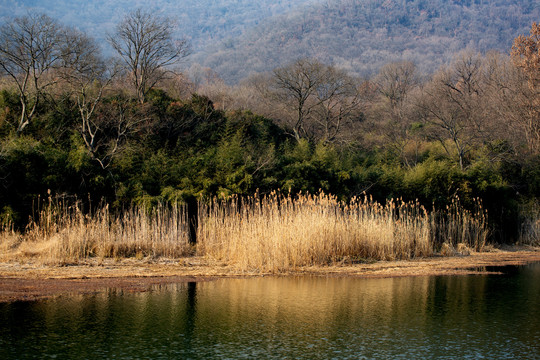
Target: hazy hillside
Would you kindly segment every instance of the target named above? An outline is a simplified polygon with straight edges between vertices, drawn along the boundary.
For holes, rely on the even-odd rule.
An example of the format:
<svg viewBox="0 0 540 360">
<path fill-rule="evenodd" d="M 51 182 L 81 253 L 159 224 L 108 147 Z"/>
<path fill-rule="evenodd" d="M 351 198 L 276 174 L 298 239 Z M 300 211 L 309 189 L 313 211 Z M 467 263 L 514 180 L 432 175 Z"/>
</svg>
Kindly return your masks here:
<svg viewBox="0 0 540 360">
<path fill-rule="evenodd" d="M 248 28 L 255 26 L 263 19 L 287 12 L 303 4 L 320 2 L 317 0 L 180 0 L 158 0 L 152 1 L 138 0 L 0 0 L 0 21 L 4 21 L 10 17 L 25 15 L 29 9 L 44 12 L 66 24 L 76 26 L 99 39 L 104 39 L 106 32 L 111 30 L 123 17 L 126 13 L 137 7 L 150 8 L 159 13 L 178 19 L 178 36 L 190 39 L 195 50 L 205 46 L 210 42 L 238 36 Z"/>
<path fill-rule="evenodd" d="M 28 10 L 42 11 L 66 24 L 76 26 L 100 40 L 106 49 L 105 34 L 113 29 L 127 12 L 137 7 L 150 8 L 159 13 L 174 17 L 180 22 L 177 31 L 178 37 L 190 39 L 194 50 L 184 66 L 193 66 L 194 72 L 202 67 L 210 67 L 229 83 L 234 83 L 254 72 L 266 71 L 301 57 L 315 57 L 344 68 L 355 74 L 366 75 L 377 71 L 381 65 L 393 60 L 406 59 L 415 61 L 424 72 L 434 70 L 461 49 L 468 47 L 482 51 L 493 49 L 509 52 L 512 40 L 518 35 L 528 32 L 533 21 L 540 21 L 540 0 L 256 0 L 160 0 L 149 2 L 145 0 L 0 0 L 0 22 L 13 16 L 26 14 Z"/>
<path fill-rule="evenodd" d="M 528 33 L 532 21 L 540 21 L 540 2 L 535 0 L 334 0 L 330 0 L 321 5 L 306 7 L 301 11 L 268 19 L 254 29 L 248 31 L 240 38 L 224 42 L 219 46 L 212 47 L 195 57 L 200 62 L 215 70 L 230 82 L 238 81 L 253 72 L 265 71 L 300 57 L 313 57 L 345 68 L 356 74 L 368 74 L 374 72 L 383 64 L 393 60 L 404 59 L 413 60 L 425 71 L 434 70 L 461 49 L 468 47 L 482 51 L 493 49 L 509 52 L 513 38 L 520 34 Z"/>
</svg>

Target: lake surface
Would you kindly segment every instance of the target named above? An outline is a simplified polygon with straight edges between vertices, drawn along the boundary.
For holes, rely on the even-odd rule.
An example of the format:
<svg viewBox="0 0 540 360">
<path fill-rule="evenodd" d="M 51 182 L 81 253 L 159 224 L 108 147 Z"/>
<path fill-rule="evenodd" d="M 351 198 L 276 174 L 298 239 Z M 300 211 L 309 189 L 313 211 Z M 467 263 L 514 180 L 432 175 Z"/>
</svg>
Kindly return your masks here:
<svg viewBox="0 0 540 360">
<path fill-rule="evenodd" d="M 209 358 L 400 359 L 540 359 L 540 264 L 522 267 L 506 268 L 504 275 L 487 275 L 374 279 L 299 277 L 275 277 L 251 279 L 228 279 L 211 282 L 178 284 L 155 287 L 147 293 L 126 293 L 113 289 L 94 295 L 78 295 L 34 302 L 17 302 L 0 305 L 0 359 L 205 359 Z"/>
</svg>

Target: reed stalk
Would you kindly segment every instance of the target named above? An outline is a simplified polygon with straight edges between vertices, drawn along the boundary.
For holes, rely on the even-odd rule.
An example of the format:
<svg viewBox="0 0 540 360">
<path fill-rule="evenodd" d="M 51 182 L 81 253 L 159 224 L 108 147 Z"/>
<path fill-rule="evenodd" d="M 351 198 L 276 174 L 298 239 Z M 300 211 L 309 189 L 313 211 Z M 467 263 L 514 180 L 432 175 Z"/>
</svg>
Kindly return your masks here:
<svg viewBox="0 0 540 360">
<path fill-rule="evenodd" d="M 519 236 L 519 243 L 524 245 L 539 246 L 540 244 L 540 201 L 536 201 L 529 204 L 520 212 L 523 214 L 523 218 L 521 220 L 521 226 Z"/>
<path fill-rule="evenodd" d="M 92 213 L 83 213 L 79 202 L 69 206 L 62 202 L 49 201 L 41 208 L 24 233 L 20 234 L 6 227 L 0 232 L 0 247 L 4 260 L 33 258 L 56 264 L 76 262 L 89 257 L 137 258 L 150 257 L 179 258 L 193 254 L 247 271 L 281 272 L 308 266 L 319 266 L 375 260 L 406 259 L 429 256 L 440 249 L 443 243 L 450 247 L 464 246 L 481 252 L 488 235 L 487 219 L 479 201 L 474 212 L 464 210 L 457 199 L 444 211 L 429 212 L 417 202 L 392 200 L 383 205 L 366 196 L 355 198 L 345 204 L 334 196 L 321 193 L 317 195 L 301 194 L 294 196 L 274 192 L 266 196 L 232 197 L 225 200 L 216 198 L 199 202 L 198 211 L 197 246 L 193 249 L 188 240 L 189 229 L 186 205 L 159 205 L 149 211 L 139 207 L 131 207 L 120 214 L 112 214 L 107 204 Z"/>
<path fill-rule="evenodd" d="M 367 197 L 354 198 L 348 204 L 339 201 L 334 196 L 323 194 L 316 195 L 284 196 L 273 193 L 268 196 L 230 199 L 226 200 L 213 199 L 201 205 L 199 217 L 198 253 L 229 264 L 233 264 L 244 270 L 259 269 L 265 271 L 278 272 L 300 267 L 360 261 L 368 259 L 381 260 L 405 259 L 432 255 L 441 238 L 448 237 L 445 242 L 453 246 L 461 244 L 479 251 L 483 248 L 488 234 L 485 213 L 480 209 L 476 215 L 461 209 L 457 200 L 445 213 L 435 212 L 431 214 L 417 202 L 390 201 L 382 205 Z"/>
<path fill-rule="evenodd" d="M 116 258 L 135 257 L 167 257 L 172 258 L 185 256 L 190 252 L 187 236 L 187 218 L 185 206 L 179 205 L 168 206 L 160 205 L 149 211 L 135 206 L 124 211 L 120 215 L 111 213 L 107 204 L 92 213 L 83 213 L 80 202 L 68 206 L 63 201 L 53 202 L 49 199 L 49 203 L 39 210 L 35 221 L 30 222 L 23 235 L 3 231 L 0 236 L 0 248 L 11 247 L 11 252 L 2 252 L 4 257 L 27 258 L 34 258 L 45 262 L 62 264 L 75 262 L 90 257 L 112 257 Z M 13 237 L 18 239 L 18 246 L 7 245 L 14 242 Z"/>
</svg>

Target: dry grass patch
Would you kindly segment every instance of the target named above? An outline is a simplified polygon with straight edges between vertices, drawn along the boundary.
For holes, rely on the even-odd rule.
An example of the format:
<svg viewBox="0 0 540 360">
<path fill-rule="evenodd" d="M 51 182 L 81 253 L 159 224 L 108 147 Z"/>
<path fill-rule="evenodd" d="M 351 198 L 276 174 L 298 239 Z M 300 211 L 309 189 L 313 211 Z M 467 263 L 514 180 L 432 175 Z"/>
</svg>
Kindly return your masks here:
<svg viewBox="0 0 540 360">
<path fill-rule="evenodd" d="M 234 267 L 241 271 L 284 272 L 302 267 L 349 264 L 377 260 L 391 260 L 430 256 L 444 244 L 442 253 L 449 255 L 481 250 L 488 234 L 485 216 L 482 210 L 472 213 L 463 210 L 457 201 L 444 212 L 429 212 L 417 202 L 388 201 L 384 206 L 367 197 L 355 198 L 347 203 L 339 201 L 336 197 L 324 194 L 291 196 L 274 193 L 267 196 L 233 197 L 226 200 L 215 199 L 198 203 L 197 247 L 193 249 L 188 240 L 189 229 L 186 205 L 160 205 L 150 210 L 135 207 L 118 214 L 111 213 L 106 205 L 91 214 L 83 213 L 78 204 L 71 206 L 49 201 L 22 235 L 6 228 L 0 234 L 0 248 L 4 260 L 26 261 L 30 259 L 50 264 L 68 264 L 91 258 L 177 259 L 195 254 L 211 263 Z"/>
<path fill-rule="evenodd" d="M 198 248 L 198 253 L 236 266 L 245 270 L 259 269 L 263 271 L 279 272 L 300 267 L 358 261 L 364 259 L 386 260 L 403 259 L 432 255 L 440 238 L 444 237 L 452 245 L 462 244 L 480 251 L 488 234 L 484 215 L 477 217 L 459 208 L 457 201 L 445 214 L 436 213 L 430 214 L 418 203 L 390 201 L 384 206 L 366 197 L 353 199 L 350 203 L 339 202 L 335 196 L 323 194 L 318 195 L 283 196 L 274 193 L 268 196 L 221 200 L 215 199 L 201 206 Z"/>
<path fill-rule="evenodd" d="M 62 203 L 50 202 L 44 209 L 40 210 L 36 220 L 29 225 L 24 234 L 18 234 L 12 231 L 3 231 L 0 237 L 0 247 L 5 258 L 13 260 L 29 258 L 52 264 L 76 263 L 81 259 L 91 257 L 112 258 L 137 257 L 177 257 L 186 256 L 190 251 L 187 236 L 187 220 L 185 207 L 180 205 L 170 206 L 159 206 L 149 211 L 139 208 L 132 208 L 119 215 L 112 214 L 107 205 L 92 214 L 84 214 L 78 205 L 66 206 Z"/>
</svg>

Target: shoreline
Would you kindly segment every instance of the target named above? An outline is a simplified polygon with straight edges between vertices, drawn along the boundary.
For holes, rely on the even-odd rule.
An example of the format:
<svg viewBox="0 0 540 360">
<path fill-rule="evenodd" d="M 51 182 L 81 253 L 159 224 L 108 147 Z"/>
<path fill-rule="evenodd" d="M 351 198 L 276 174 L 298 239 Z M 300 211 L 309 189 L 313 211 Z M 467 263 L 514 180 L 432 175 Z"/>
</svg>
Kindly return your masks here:
<svg viewBox="0 0 540 360">
<path fill-rule="evenodd" d="M 494 266 L 524 265 L 540 261 L 540 248 L 522 247 L 515 246 L 489 252 L 477 253 L 447 257 L 440 256 L 407 260 L 335 265 L 299 268 L 294 271 L 276 274 L 256 272 L 242 272 L 219 263 L 211 264 L 199 258 L 144 260 L 129 259 L 119 260 L 110 259 L 100 260 L 88 260 L 77 265 L 54 266 L 30 263 L 0 262 L 0 303 L 19 301 L 32 301 L 64 295 L 93 294 L 114 288 L 129 292 L 141 292 L 150 291 L 154 285 L 188 282 L 212 281 L 225 278 L 243 278 L 269 276 L 315 276 L 369 278 L 416 276 L 441 276 L 483 274 L 493 274 L 486 268 Z"/>
</svg>

